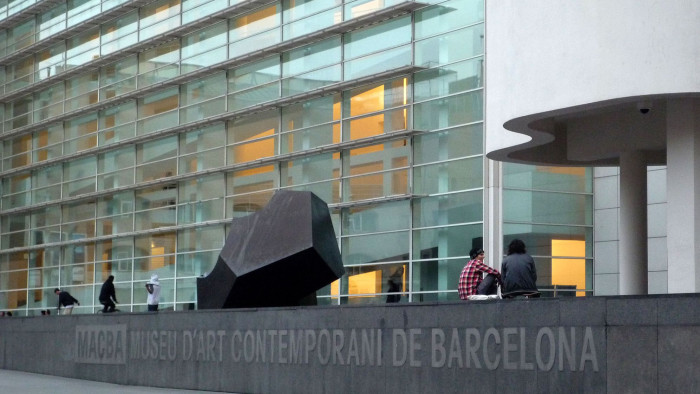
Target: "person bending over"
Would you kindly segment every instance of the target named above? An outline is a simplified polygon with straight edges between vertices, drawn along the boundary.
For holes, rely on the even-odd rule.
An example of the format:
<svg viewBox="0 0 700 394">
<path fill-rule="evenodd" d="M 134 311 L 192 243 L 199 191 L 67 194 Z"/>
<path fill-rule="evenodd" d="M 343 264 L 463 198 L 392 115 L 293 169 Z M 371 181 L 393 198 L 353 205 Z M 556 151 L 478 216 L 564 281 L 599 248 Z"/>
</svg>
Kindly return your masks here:
<svg viewBox="0 0 700 394">
<path fill-rule="evenodd" d="M 102 285 L 99 297 L 99 302 L 104 306 L 102 312 L 105 313 L 114 312 L 117 302 L 115 288 L 113 283 L 114 279 L 114 275 L 110 275 L 106 281 Z"/>
</svg>

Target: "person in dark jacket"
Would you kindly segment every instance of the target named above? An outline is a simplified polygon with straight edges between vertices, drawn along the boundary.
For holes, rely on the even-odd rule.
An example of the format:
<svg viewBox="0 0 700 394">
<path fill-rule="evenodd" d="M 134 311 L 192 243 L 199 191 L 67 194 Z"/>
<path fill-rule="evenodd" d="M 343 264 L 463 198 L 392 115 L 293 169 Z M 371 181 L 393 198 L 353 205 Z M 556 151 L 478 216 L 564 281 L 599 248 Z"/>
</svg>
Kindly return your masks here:
<svg viewBox="0 0 700 394">
<path fill-rule="evenodd" d="M 80 305 L 79 301 L 73 297 L 66 291 L 62 291 L 58 288 L 55 288 L 54 292 L 58 297 L 58 305 L 57 310 L 60 314 L 61 305 L 64 309 L 63 315 L 67 315 L 72 314 L 74 304 Z"/>
<path fill-rule="evenodd" d="M 403 280 L 403 276 L 404 270 L 403 266 L 399 266 L 392 274 L 389 278 L 387 282 L 388 286 L 388 294 L 386 300 L 387 303 L 396 303 L 400 302 Z"/>
<path fill-rule="evenodd" d="M 114 312 L 116 307 L 115 303 L 118 302 L 116 298 L 115 288 L 113 283 L 114 279 L 114 275 L 110 275 L 106 281 L 102 285 L 99 297 L 99 302 L 104 305 L 103 313 Z"/>
<path fill-rule="evenodd" d="M 537 278 L 536 268 L 533 258 L 526 253 L 526 248 L 524 242 L 519 239 L 515 239 L 509 243 L 507 255 L 504 259 L 501 266 L 501 271 L 503 282 L 503 289 L 502 293 L 504 298 L 521 295 L 532 296 L 538 296 L 539 294 L 536 284 Z"/>
</svg>

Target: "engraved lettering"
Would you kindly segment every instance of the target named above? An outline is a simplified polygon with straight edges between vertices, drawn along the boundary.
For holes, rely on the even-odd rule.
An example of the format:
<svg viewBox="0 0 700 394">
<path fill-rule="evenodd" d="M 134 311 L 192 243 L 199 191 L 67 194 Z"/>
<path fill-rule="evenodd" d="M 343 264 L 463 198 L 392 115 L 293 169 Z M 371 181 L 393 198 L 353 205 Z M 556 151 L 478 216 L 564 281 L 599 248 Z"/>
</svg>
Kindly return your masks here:
<svg viewBox="0 0 700 394">
<path fill-rule="evenodd" d="M 330 359 L 331 355 L 331 337 L 330 331 L 326 329 L 322 329 L 319 333 L 318 338 L 318 356 L 319 360 L 322 365 L 327 365 Z"/>
<path fill-rule="evenodd" d="M 234 362 L 239 362 L 241 357 L 241 350 L 236 346 L 240 346 L 242 342 L 242 336 L 240 331 L 239 330 L 235 330 L 232 335 L 231 344 L 231 355 Z"/>
<path fill-rule="evenodd" d="M 554 335 L 552 329 L 548 327 L 542 327 L 538 332 L 535 344 L 536 348 L 535 347 L 536 362 L 539 369 L 545 371 L 550 371 L 554 365 L 555 359 L 555 346 Z M 542 358 L 542 347 L 543 339 L 546 335 L 548 339 L 548 346 L 549 352 L 548 359 L 545 363 Z"/>
<path fill-rule="evenodd" d="M 244 337 L 244 342 L 243 346 L 244 358 L 247 363 L 251 363 L 255 357 L 255 338 L 253 332 L 250 330 L 246 330 Z"/>
<path fill-rule="evenodd" d="M 191 331 L 187 330 L 186 330 L 184 331 L 183 332 L 183 360 L 187 361 L 191 359 L 193 350 L 193 335 Z"/>
<path fill-rule="evenodd" d="M 575 331 L 573 327 L 570 328 L 571 338 L 570 336 L 571 343 L 567 342 L 566 332 L 564 327 L 559 327 L 559 336 L 558 340 L 559 346 L 558 351 L 559 355 L 558 360 L 559 361 L 558 365 L 559 371 L 564 371 L 564 357 L 566 356 L 571 371 L 575 371 Z"/>
<path fill-rule="evenodd" d="M 333 330 L 333 349 L 332 362 L 335 364 L 343 365 L 343 360 L 341 352 L 344 347 L 344 331 L 335 329 L 337 330 Z"/>
<path fill-rule="evenodd" d="M 302 354 L 304 342 L 303 343 L 304 336 L 302 330 L 290 330 L 289 335 L 289 363 L 296 364 L 302 363 L 303 359 Z"/>
<path fill-rule="evenodd" d="M 526 361 L 526 330 L 523 326 L 520 329 L 520 370 L 534 370 L 534 363 Z"/>
<path fill-rule="evenodd" d="M 471 367 L 471 361 L 474 361 L 474 367 L 480 369 L 481 365 L 479 360 L 477 357 L 477 351 L 481 344 L 481 337 L 479 331 L 475 328 L 467 328 L 465 334 L 465 339 L 467 351 L 466 360 L 466 367 L 469 368 Z"/>
<path fill-rule="evenodd" d="M 279 362 L 285 364 L 289 362 L 287 358 L 288 354 L 287 352 L 288 344 L 286 341 L 287 334 L 287 330 L 279 330 L 278 352 L 278 356 Z"/>
<path fill-rule="evenodd" d="M 495 370 L 499 366 L 500 360 L 501 355 L 497 351 L 493 351 L 494 355 L 494 359 L 492 362 L 489 356 L 489 338 L 492 337 L 494 338 L 495 347 L 501 343 L 500 335 L 498 331 L 494 328 L 490 328 L 486 330 L 483 342 L 483 351 L 484 363 L 489 370 Z"/>
<path fill-rule="evenodd" d="M 443 330 L 435 328 L 431 330 L 431 344 L 432 352 L 431 363 L 432 367 L 437 368 L 442 368 L 445 364 L 446 354 L 444 346 L 445 335 Z"/>
<path fill-rule="evenodd" d="M 585 362 L 590 361 L 595 372 L 599 372 L 597 360 L 597 356 L 591 327 L 586 327 L 584 334 L 583 345 L 580 363 L 580 371 L 583 371 L 585 366 Z"/>
<path fill-rule="evenodd" d="M 304 362 L 307 363 L 309 362 L 309 353 L 315 349 L 317 341 L 316 338 L 316 332 L 313 330 L 305 330 L 305 353 Z"/>
<path fill-rule="evenodd" d="M 450 346 L 450 351 L 447 364 L 450 369 L 453 365 L 453 363 L 456 359 L 457 366 L 461 368 L 463 367 L 463 360 L 462 356 L 460 338 L 458 330 L 455 328 L 453 328 L 451 337 Z"/>
<path fill-rule="evenodd" d="M 360 365 L 360 361 L 358 347 L 358 342 L 355 328 L 350 331 L 350 338 L 348 348 L 348 354 L 346 364 L 350 364 L 353 362 L 352 360 L 354 357 L 354 365 Z"/>
<path fill-rule="evenodd" d="M 401 329 L 393 329 L 393 339 L 392 366 L 402 366 L 406 363 L 408 350 L 407 345 L 407 340 L 405 331 Z M 399 357 L 399 346 L 401 349 L 401 357 Z"/>
<path fill-rule="evenodd" d="M 510 354 L 517 350 L 517 345 L 511 341 L 511 337 L 517 334 L 517 328 L 503 328 L 503 365 L 505 369 L 509 370 L 513 370 L 517 369 L 517 362 L 511 362 Z"/>
<path fill-rule="evenodd" d="M 422 364 L 418 358 L 416 353 L 421 350 L 421 345 L 417 338 L 422 334 L 422 330 L 414 328 L 409 330 L 410 361 L 410 367 L 420 367 Z"/>
</svg>

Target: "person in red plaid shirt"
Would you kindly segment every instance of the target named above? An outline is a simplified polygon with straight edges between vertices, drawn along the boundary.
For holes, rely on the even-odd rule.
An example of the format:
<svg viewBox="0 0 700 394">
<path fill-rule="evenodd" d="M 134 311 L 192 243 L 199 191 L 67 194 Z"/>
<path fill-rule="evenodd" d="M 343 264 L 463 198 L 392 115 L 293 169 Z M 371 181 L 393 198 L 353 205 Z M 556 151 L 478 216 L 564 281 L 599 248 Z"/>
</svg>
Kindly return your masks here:
<svg viewBox="0 0 700 394">
<path fill-rule="evenodd" d="M 469 296 L 476 295 L 478 286 L 483 281 L 483 273 L 491 274 L 495 275 L 498 283 L 501 283 L 501 275 L 499 271 L 486 265 L 483 261 L 485 256 L 484 250 L 475 248 L 470 253 L 471 260 L 466 264 L 461 273 L 458 284 L 458 292 L 461 300 L 467 300 Z"/>
</svg>

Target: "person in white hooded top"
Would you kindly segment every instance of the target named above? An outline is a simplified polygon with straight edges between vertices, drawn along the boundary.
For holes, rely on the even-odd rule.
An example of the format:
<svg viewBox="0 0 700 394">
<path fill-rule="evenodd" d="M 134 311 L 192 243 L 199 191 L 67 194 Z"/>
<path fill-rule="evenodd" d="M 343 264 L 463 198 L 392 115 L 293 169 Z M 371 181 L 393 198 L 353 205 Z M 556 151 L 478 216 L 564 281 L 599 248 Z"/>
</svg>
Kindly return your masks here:
<svg viewBox="0 0 700 394">
<path fill-rule="evenodd" d="M 157 274 L 153 274 L 150 279 L 146 284 L 146 288 L 148 292 L 147 305 L 148 303 L 148 311 L 158 311 L 158 307 L 161 287 L 159 282 L 159 278 Z"/>
</svg>

